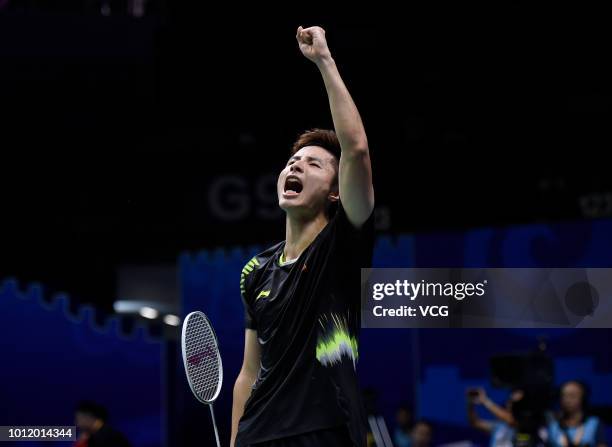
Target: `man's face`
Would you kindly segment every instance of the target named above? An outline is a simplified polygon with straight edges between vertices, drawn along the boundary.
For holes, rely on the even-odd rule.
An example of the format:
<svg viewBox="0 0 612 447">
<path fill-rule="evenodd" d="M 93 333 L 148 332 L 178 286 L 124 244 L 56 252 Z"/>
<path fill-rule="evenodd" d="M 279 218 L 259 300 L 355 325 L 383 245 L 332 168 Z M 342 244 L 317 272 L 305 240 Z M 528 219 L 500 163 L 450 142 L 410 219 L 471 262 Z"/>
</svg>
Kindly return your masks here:
<svg viewBox="0 0 612 447">
<path fill-rule="evenodd" d="M 95 418 L 89 414 L 80 412 L 76 412 L 75 417 L 75 424 L 78 429 L 86 432 L 90 432 L 95 422 Z"/>
<path fill-rule="evenodd" d="M 427 446 L 430 444 L 432 435 L 431 427 L 427 424 L 423 423 L 417 423 L 414 427 L 412 431 L 412 440 L 414 445 L 419 446 Z"/>
<path fill-rule="evenodd" d="M 334 183 L 337 173 L 337 163 L 334 157 L 326 150 L 318 146 L 306 146 L 295 153 L 289 160 L 279 176 L 277 183 L 277 191 L 280 207 L 287 212 L 296 213 L 301 216 L 312 217 L 324 210 L 330 200 L 337 200 L 338 196 Z"/>
<path fill-rule="evenodd" d="M 581 406 L 583 397 L 583 391 L 582 387 L 578 384 L 573 382 L 569 382 L 562 388 L 561 393 L 561 405 L 562 409 L 568 412 L 575 412 L 581 410 Z"/>
<path fill-rule="evenodd" d="M 411 417 L 410 413 L 407 409 L 401 408 L 397 411 L 396 417 L 397 423 L 401 428 L 409 427 L 411 421 Z"/>
</svg>

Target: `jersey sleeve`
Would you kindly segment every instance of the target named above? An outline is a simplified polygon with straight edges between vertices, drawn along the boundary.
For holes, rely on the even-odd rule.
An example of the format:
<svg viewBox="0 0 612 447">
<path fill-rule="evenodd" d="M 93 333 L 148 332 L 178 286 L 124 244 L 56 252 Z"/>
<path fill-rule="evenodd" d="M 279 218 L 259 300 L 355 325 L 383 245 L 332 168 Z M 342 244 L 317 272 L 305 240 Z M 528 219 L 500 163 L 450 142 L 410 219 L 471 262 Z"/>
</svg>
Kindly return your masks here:
<svg viewBox="0 0 612 447">
<path fill-rule="evenodd" d="M 339 202 L 338 208 L 334 217 L 335 232 L 334 237 L 334 245 L 340 262 L 351 266 L 351 268 L 364 268 L 371 267 L 375 239 L 374 210 L 370 215 L 366 221 L 358 228 L 349 221 L 341 202 Z"/>
<path fill-rule="evenodd" d="M 244 320 L 246 329 L 250 329 L 257 330 L 257 326 L 255 313 L 253 307 L 254 302 L 250 293 L 252 280 L 251 272 L 260 264 L 256 257 L 253 257 L 244 267 L 242 270 L 240 280 L 240 291 L 244 308 Z"/>
</svg>

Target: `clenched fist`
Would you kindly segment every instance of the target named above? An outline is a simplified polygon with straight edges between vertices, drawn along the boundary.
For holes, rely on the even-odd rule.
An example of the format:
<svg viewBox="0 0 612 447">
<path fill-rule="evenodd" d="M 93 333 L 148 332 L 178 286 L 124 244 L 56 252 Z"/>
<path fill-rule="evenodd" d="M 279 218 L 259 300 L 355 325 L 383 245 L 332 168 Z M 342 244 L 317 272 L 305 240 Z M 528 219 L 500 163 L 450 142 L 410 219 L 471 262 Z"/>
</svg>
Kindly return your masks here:
<svg viewBox="0 0 612 447">
<path fill-rule="evenodd" d="M 306 28 L 300 26 L 297 30 L 296 38 L 300 49 L 303 55 L 316 64 L 318 64 L 327 60 L 331 60 L 331 54 L 327 45 L 324 29 L 317 26 Z"/>
</svg>

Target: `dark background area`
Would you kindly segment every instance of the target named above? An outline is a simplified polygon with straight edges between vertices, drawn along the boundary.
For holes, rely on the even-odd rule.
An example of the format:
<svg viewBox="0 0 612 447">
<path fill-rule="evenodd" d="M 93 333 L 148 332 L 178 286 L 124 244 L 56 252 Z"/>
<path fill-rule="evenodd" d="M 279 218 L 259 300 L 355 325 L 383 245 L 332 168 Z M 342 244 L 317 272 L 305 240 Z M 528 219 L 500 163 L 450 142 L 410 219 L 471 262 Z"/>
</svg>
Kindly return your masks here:
<svg viewBox="0 0 612 447">
<path fill-rule="evenodd" d="M 390 234 L 598 218 L 612 215 L 612 182 L 605 159 L 610 146 L 609 33 L 596 10 L 553 10 L 549 7 L 506 3 L 481 8 L 458 6 L 409 7 L 392 10 L 379 6 L 353 7 L 336 11 L 311 5 L 291 11 L 273 8 L 213 7 L 193 3 L 149 2 L 143 18 L 127 14 L 119 1 L 110 16 L 102 16 L 97 2 L 21 2 L 8 0 L 0 13 L 1 195 L 0 276 L 44 283 L 49 291 L 67 291 L 76 299 L 110 311 L 116 292 L 117 265 L 174 262 L 179 251 L 267 243 L 283 238 L 283 217 L 275 208 L 274 180 L 296 135 L 306 128 L 331 126 L 326 97 L 316 67 L 300 55 L 294 37 L 298 24 L 325 26 L 329 45 L 362 114 L 368 132 L 373 162 L 380 234 Z"/>
</svg>

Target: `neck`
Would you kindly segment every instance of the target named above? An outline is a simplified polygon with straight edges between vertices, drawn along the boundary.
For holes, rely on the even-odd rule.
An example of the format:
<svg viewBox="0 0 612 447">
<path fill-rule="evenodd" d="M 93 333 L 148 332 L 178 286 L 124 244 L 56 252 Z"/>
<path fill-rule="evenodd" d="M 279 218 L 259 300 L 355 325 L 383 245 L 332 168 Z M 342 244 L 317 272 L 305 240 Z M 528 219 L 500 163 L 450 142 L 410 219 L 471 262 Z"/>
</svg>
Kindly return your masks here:
<svg viewBox="0 0 612 447">
<path fill-rule="evenodd" d="M 297 258 L 312 242 L 320 232 L 327 224 L 328 220 L 324 213 L 320 213 L 315 218 L 307 220 L 291 217 L 288 213 L 286 219 L 286 232 L 284 252 L 285 260 L 292 260 Z"/>
<path fill-rule="evenodd" d="M 571 426 L 576 425 L 577 425 L 581 422 L 583 415 L 582 411 L 578 411 L 578 412 L 566 414 L 565 419 L 566 424 Z"/>
</svg>

